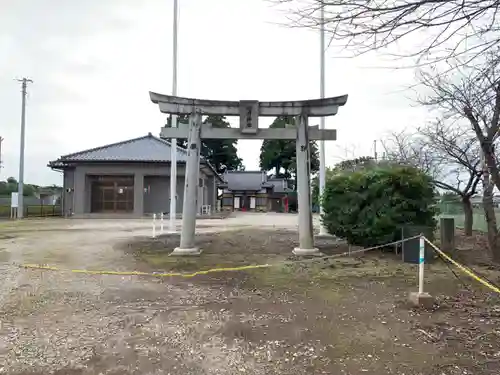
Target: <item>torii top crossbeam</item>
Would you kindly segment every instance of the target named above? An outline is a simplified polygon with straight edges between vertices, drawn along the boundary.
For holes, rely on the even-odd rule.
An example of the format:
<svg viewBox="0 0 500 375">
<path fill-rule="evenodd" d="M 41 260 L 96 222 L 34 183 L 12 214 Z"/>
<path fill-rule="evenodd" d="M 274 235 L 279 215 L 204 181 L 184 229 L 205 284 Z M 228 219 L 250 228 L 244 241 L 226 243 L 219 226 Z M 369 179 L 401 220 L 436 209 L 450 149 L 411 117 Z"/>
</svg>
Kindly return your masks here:
<svg viewBox="0 0 500 375">
<path fill-rule="evenodd" d="M 180 115 L 191 115 L 195 113 L 202 115 L 240 116 L 240 128 L 212 128 L 209 123 L 201 127 L 201 138 L 206 139 L 296 139 L 297 134 L 296 129 L 290 128 L 275 129 L 271 128 L 259 129 L 258 120 L 259 116 L 285 116 L 304 117 L 310 140 L 336 140 L 336 129 L 320 129 L 316 126 L 307 126 L 307 117 L 330 116 L 337 114 L 339 107 L 345 105 L 347 101 L 347 95 L 329 98 L 299 101 L 274 102 L 244 101 L 226 101 L 197 99 L 166 95 L 150 92 L 150 97 L 153 103 L 158 104 L 161 113 Z M 165 138 L 188 138 L 188 127 L 171 128 L 163 127 L 160 134 Z"/>
<path fill-rule="evenodd" d="M 346 105 L 348 96 L 346 95 L 328 98 L 298 101 L 262 102 L 248 100 L 242 101 L 233 101 L 211 100 L 188 98 L 166 95 L 150 92 L 150 97 L 153 103 L 158 104 L 161 112 L 164 113 L 182 115 L 192 113 L 194 107 L 204 115 L 213 115 L 240 116 L 243 109 L 252 108 L 258 109 L 258 113 L 253 113 L 253 115 L 262 116 L 295 116 L 306 114 L 310 117 L 332 116 L 338 113 L 338 107 Z"/>
</svg>

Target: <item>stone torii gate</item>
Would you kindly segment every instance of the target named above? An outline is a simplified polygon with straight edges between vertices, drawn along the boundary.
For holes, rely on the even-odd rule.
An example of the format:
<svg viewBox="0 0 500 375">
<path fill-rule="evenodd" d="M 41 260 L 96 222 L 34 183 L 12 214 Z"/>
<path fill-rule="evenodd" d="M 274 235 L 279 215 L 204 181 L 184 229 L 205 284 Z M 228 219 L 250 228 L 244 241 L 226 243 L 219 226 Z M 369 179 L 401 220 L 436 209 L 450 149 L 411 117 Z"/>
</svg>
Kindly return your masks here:
<svg viewBox="0 0 500 375">
<path fill-rule="evenodd" d="M 297 255 L 316 255 L 320 253 L 314 245 L 311 204 L 309 146 L 309 140 L 336 140 L 336 129 L 320 129 L 316 126 L 308 126 L 308 117 L 334 116 L 340 107 L 347 103 L 347 95 L 321 99 L 279 102 L 205 100 L 165 95 L 150 92 L 150 100 L 159 106 L 160 111 L 167 114 L 190 115 L 189 125 L 176 128 L 162 128 L 161 136 L 165 138 L 175 138 L 188 139 L 188 153 L 186 170 L 180 246 L 174 249 L 172 255 L 198 255 L 202 252 L 194 245 L 197 210 L 197 190 L 199 174 L 201 139 L 277 139 L 296 140 L 296 157 L 299 225 L 299 247 L 292 252 Z M 285 128 L 270 128 L 262 129 L 258 127 L 258 116 L 295 116 L 296 125 Z M 240 116 L 240 128 L 214 128 L 209 124 L 202 124 L 202 115 Z"/>
</svg>

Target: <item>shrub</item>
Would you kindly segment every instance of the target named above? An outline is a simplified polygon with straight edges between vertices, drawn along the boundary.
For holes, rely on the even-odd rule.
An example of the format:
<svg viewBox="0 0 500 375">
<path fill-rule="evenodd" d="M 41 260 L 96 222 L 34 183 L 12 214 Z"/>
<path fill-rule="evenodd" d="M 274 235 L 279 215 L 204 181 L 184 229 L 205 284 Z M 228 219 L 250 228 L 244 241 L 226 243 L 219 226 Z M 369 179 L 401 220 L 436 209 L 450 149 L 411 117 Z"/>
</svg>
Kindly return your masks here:
<svg viewBox="0 0 500 375">
<path fill-rule="evenodd" d="M 327 181 L 324 194 L 321 199 L 324 212 L 322 219 L 323 224 L 331 234 L 346 239 L 349 243 L 364 246 L 372 246 L 387 243 L 394 240 L 403 226 L 420 226 L 433 229 L 437 226 L 435 218 L 437 211 L 434 200 L 435 196 L 431 179 L 425 174 L 415 168 L 398 166 L 341 173 Z"/>
</svg>

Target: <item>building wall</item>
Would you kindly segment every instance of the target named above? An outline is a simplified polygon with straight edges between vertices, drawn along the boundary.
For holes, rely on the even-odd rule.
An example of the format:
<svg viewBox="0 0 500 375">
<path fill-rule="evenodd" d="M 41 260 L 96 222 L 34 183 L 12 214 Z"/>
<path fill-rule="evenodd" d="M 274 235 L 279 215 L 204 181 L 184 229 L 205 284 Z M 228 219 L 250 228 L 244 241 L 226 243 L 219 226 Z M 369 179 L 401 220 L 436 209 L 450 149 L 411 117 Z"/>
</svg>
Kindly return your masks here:
<svg viewBox="0 0 500 375">
<path fill-rule="evenodd" d="M 146 175 L 144 178 L 144 214 L 161 213 L 170 213 L 170 178 L 167 176 L 152 176 Z M 176 212 L 181 214 L 183 206 L 184 188 L 185 180 L 184 176 L 178 176 L 176 191 L 177 195 Z"/>
<path fill-rule="evenodd" d="M 266 212 L 270 211 L 268 201 L 268 194 L 266 193 L 259 193 L 257 194 L 256 205 L 256 211 L 262 212 Z"/>
<path fill-rule="evenodd" d="M 65 170 L 64 175 L 64 186 L 63 209 L 66 214 L 83 215 L 90 213 L 91 191 L 91 183 L 88 175 L 134 175 L 134 216 L 140 216 L 151 213 L 169 212 L 170 202 L 170 165 L 150 164 L 87 164 L 77 166 L 73 169 Z M 183 202 L 185 165 L 179 164 L 177 168 L 177 212 L 182 213 Z M 205 194 L 206 203 L 215 207 L 217 197 L 215 188 L 210 196 L 208 192 L 208 185 L 215 186 L 215 176 L 208 176 L 201 170 L 199 176 L 207 181 L 207 190 Z M 66 191 L 72 189 L 71 193 Z"/>
<path fill-rule="evenodd" d="M 74 192 L 68 192 L 67 189 L 74 189 L 74 180 L 75 172 L 72 168 L 71 170 L 65 170 L 63 177 L 63 193 L 62 200 L 63 216 L 70 216 L 74 211 Z"/>
<path fill-rule="evenodd" d="M 253 192 L 247 192 L 241 191 L 231 192 L 226 190 L 223 194 L 222 199 L 222 204 L 221 206 L 223 211 L 234 211 L 234 197 L 240 197 L 241 201 L 245 197 L 256 197 L 256 205 L 254 209 L 247 207 L 247 211 L 261 212 L 265 212 L 269 211 L 268 200 L 268 195 L 264 189 L 264 193 L 260 192 L 257 193 Z M 241 202 L 240 204 L 240 210 L 241 208 Z"/>
</svg>

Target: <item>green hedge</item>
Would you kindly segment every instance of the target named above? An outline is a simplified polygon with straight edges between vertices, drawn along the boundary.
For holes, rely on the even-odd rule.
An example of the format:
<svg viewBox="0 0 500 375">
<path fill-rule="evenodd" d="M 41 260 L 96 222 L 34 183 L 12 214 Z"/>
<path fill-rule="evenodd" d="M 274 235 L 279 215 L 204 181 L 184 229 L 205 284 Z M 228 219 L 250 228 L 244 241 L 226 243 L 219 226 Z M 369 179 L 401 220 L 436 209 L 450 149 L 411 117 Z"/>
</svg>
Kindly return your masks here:
<svg viewBox="0 0 500 375">
<path fill-rule="evenodd" d="M 344 172 L 327 181 L 324 194 L 321 199 L 324 211 L 322 220 L 329 233 L 346 239 L 349 243 L 364 246 L 371 246 L 383 244 L 393 241 L 403 226 L 417 226 L 435 229 L 437 209 L 435 204 L 433 186 L 429 177 L 417 169 L 406 167 L 388 167 L 352 172 Z"/>
</svg>

